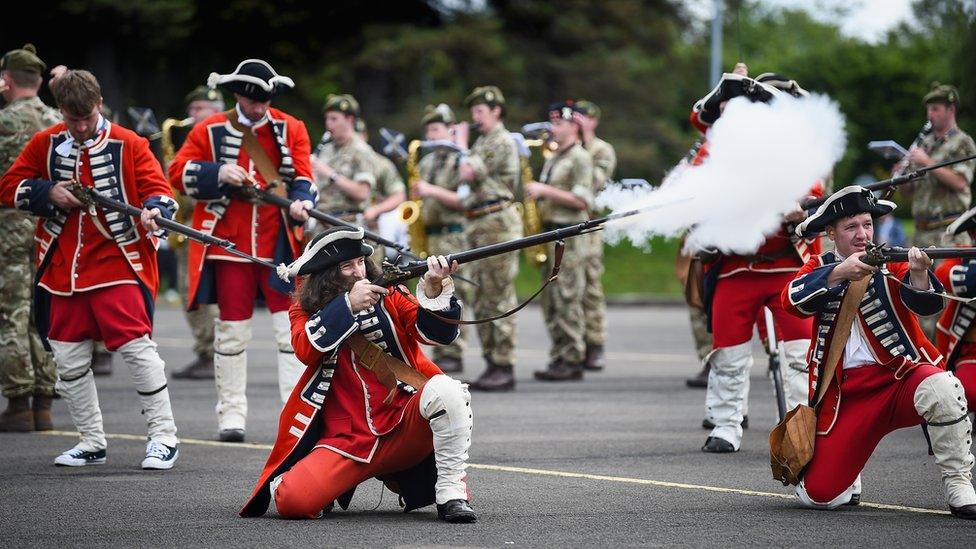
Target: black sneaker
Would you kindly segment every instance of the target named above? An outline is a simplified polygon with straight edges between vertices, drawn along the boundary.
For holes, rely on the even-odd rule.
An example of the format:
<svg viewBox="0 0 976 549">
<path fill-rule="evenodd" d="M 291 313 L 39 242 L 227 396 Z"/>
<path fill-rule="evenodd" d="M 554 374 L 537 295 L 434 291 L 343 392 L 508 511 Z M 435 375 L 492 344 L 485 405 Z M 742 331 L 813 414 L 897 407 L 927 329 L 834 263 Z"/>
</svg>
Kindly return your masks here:
<svg viewBox="0 0 976 549">
<path fill-rule="evenodd" d="M 438 518 L 450 523 L 469 523 L 477 521 L 476 515 L 467 500 L 459 499 L 450 500 L 443 504 L 437 504 Z"/>
<path fill-rule="evenodd" d="M 154 440 L 150 440 L 147 444 L 146 453 L 146 457 L 141 464 L 142 468 L 146 470 L 167 470 L 172 468 L 179 456 L 179 451 L 177 446 L 171 447 Z"/>
<path fill-rule="evenodd" d="M 76 467 L 92 465 L 101 465 L 106 463 L 106 449 L 93 452 L 76 447 L 63 453 L 55 458 L 54 463 L 58 466 L 65 466 Z"/>
</svg>

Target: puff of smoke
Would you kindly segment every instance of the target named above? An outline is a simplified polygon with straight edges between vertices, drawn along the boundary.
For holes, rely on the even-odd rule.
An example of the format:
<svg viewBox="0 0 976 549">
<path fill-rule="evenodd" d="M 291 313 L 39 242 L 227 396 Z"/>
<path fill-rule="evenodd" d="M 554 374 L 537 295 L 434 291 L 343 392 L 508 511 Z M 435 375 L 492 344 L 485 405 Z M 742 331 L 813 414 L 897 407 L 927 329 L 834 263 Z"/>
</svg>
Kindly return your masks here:
<svg viewBox="0 0 976 549">
<path fill-rule="evenodd" d="M 610 186 L 597 197 L 597 204 L 616 213 L 660 204 L 675 203 L 649 214 L 629 217 L 607 224 L 604 231 L 606 241 L 613 243 L 625 237 L 640 247 L 652 236 L 675 237 L 686 233 L 685 251 L 713 248 L 729 253 L 749 254 L 756 251 L 767 235 L 774 234 L 781 226 L 783 214 L 795 208 L 798 201 L 808 195 L 815 183 L 828 175 L 843 153 L 846 143 L 843 117 L 837 105 L 826 96 L 816 94 L 803 98 L 781 95 L 769 103 L 752 103 L 741 97 L 728 102 L 722 115 L 708 132 L 708 155 L 699 166 L 680 164 L 657 189 L 630 189 Z"/>
</svg>

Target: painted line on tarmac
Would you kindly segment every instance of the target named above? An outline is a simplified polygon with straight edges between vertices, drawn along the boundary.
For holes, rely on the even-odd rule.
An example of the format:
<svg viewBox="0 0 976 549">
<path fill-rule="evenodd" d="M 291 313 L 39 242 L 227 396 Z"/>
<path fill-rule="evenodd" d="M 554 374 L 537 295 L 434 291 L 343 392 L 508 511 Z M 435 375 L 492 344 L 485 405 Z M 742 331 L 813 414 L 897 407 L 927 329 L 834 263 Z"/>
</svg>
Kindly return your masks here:
<svg viewBox="0 0 976 549">
<path fill-rule="evenodd" d="M 624 361 L 639 363 L 655 362 L 666 363 L 689 363 L 700 364 L 697 358 L 690 354 L 639 353 L 620 351 L 606 351 L 607 360 Z M 188 338 L 168 337 L 154 337 L 153 339 L 159 347 L 189 349 L 194 345 L 194 340 Z M 549 358 L 549 350 L 541 349 L 524 348 L 516 350 L 516 354 L 533 358 Z M 277 350 L 277 345 L 264 340 L 253 340 L 248 344 L 250 349 L 261 350 Z M 480 348 L 474 347 L 469 350 L 474 356 L 480 356 Z"/>
<path fill-rule="evenodd" d="M 795 499 L 794 495 L 732 488 L 634 478 L 519 467 L 469 463 L 468 468 L 481 470 L 543 476 L 580 479 L 629 484 L 643 485 L 686 490 L 702 491 L 791 500 Z M 273 445 L 254 443 L 236 443 L 187 438 L 181 438 L 179 443 L 184 444 L 219 447 L 271 450 Z M 879 503 L 861 502 L 860 507 L 926 514 L 949 515 L 950 511 Z M 129 440 L 145 442 L 146 436 L 123 434 L 105 434 L 107 439 Z M 78 436 L 75 431 L 41 431 L 36 433 L 51 436 Z"/>
</svg>

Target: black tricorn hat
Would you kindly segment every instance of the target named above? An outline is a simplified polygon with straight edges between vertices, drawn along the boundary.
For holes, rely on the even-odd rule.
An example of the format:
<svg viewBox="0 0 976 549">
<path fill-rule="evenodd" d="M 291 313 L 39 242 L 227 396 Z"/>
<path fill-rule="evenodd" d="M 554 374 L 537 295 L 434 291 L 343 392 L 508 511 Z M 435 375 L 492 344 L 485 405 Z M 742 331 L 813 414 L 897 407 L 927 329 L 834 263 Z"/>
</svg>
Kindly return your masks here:
<svg viewBox="0 0 976 549">
<path fill-rule="evenodd" d="M 889 213 L 895 209 L 895 203 L 887 200 L 877 199 L 870 190 L 860 186 L 853 185 L 844 188 L 834 193 L 812 214 L 796 227 L 796 234 L 800 236 L 810 236 L 819 234 L 825 231 L 826 226 L 840 219 L 868 212 L 873 217 L 878 217 Z"/>
<path fill-rule="evenodd" d="M 279 274 L 283 279 L 320 272 L 348 260 L 372 255 L 373 247 L 363 242 L 364 232 L 363 228 L 333 227 L 315 236 L 306 246 L 301 256 L 283 270 L 279 267 Z"/>
<path fill-rule="evenodd" d="M 733 73 L 725 73 L 714 89 L 707 95 L 696 102 L 692 110 L 698 114 L 698 120 L 707 125 L 712 125 L 721 115 L 720 103 L 738 97 L 743 96 L 754 102 L 768 102 L 781 92 L 774 87 L 745 76 Z"/>
<path fill-rule="evenodd" d="M 248 59 L 241 62 L 232 73 L 224 75 L 214 72 L 209 75 L 207 82 L 208 86 L 214 90 L 218 85 L 229 91 L 257 101 L 268 101 L 283 91 L 295 87 L 292 79 L 278 74 L 269 63 L 259 59 Z"/>
</svg>

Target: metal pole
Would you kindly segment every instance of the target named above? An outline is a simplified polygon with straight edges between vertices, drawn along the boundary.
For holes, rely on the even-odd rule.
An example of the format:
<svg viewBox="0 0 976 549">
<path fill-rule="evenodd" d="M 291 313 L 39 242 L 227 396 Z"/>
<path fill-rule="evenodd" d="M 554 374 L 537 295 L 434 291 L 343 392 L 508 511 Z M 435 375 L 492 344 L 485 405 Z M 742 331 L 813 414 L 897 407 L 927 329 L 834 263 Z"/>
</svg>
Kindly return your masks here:
<svg viewBox="0 0 976 549">
<path fill-rule="evenodd" d="M 723 32 L 724 10 L 724 0 L 713 0 L 715 12 L 712 22 L 711 43 L 710 82 L 711 88 L 717 85 L 722 73 L 722 52 Z"/>
</svg>

